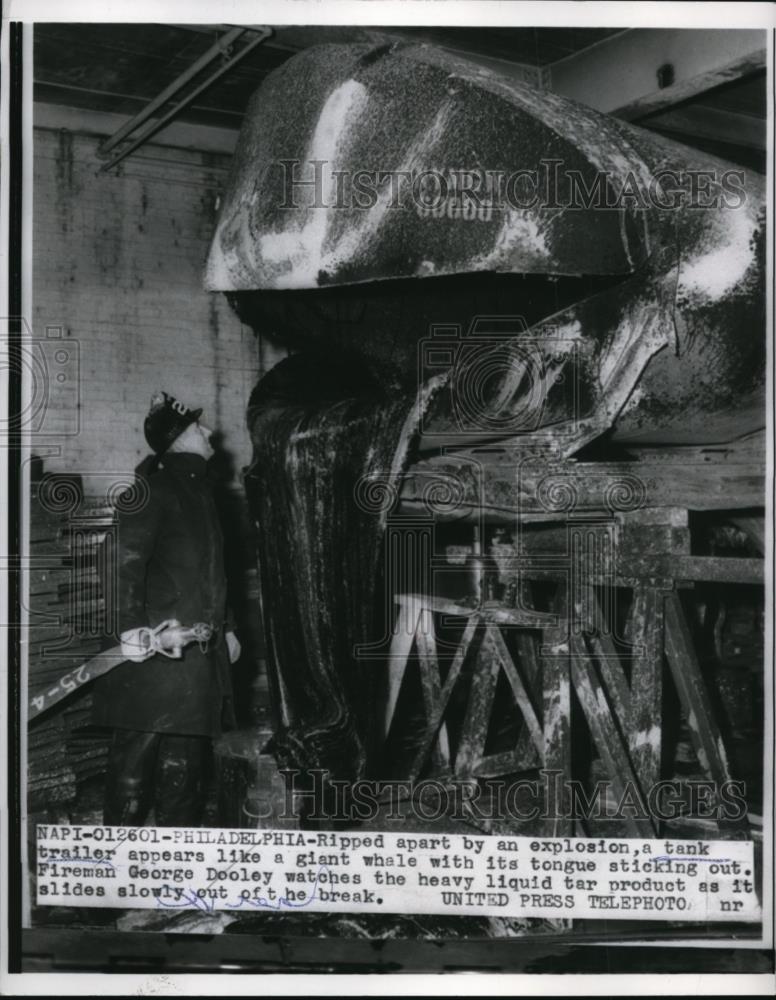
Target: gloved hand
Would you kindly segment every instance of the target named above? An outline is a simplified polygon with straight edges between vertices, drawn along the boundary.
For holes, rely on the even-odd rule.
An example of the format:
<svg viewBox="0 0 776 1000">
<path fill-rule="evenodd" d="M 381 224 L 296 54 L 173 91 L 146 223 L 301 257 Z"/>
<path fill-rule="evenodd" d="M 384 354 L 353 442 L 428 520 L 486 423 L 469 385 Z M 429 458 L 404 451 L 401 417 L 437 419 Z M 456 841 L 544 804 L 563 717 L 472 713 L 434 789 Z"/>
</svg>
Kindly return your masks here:
<svg viewBox="0 0 776 1000">
<path fill-rule="evenodd" d="M 154 649 L 148 641 L 148 629 L 143 628 L 129 629 L 120 635 L 121 645 L 121 651 L 127 660 L 137 663 L 143 662 L 154 654 Z M 141 638 L 145 635 L 146 641 L 144 642 Z"/>
<path fill-rule="evenodd" d="M 239 659 L 241 652 L 241 645 L 234 632 L 228 630 L 225 634 L 226 644 L 227 642 L 228 655 L 230 664 L 234 664 Z"/>
</svg>

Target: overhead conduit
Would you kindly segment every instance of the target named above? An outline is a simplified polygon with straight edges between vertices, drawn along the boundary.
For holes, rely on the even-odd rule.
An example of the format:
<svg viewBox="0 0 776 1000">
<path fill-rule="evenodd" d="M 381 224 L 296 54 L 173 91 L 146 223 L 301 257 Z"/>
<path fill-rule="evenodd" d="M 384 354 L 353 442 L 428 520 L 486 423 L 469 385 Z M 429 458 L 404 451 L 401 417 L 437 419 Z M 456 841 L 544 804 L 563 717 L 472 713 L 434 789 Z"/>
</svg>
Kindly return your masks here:
<svg viewBox="0 0 776 1000">
<path fill-rule="evenodd" d="M 97 156 L 106 157 L 124 140 L 136 133 L 122 149 L 101 166 L 100 173 L 107 172 L 173 119 L 183 109 L 273 33 L 269 28 L 248 29 L 244 28 L 233 28 L 225 33 L 198 59 L 140 111 L 100 145 Z M 157 118 L 151 117 L 166 105 L 188 84 L 193 81 L 220 55 L 225 61 L 182 97 L 166 112 Z M 239 51 L 232 53 L 233 45 L 246 33 L 250 36 Z"/>
</svg>

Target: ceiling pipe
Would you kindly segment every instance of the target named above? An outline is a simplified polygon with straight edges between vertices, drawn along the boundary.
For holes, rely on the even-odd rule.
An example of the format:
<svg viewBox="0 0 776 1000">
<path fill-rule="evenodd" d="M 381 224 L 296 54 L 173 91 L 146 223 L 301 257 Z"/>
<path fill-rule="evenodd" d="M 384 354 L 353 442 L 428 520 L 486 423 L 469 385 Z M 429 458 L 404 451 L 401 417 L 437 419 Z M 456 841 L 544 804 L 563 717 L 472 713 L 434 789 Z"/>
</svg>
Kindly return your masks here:
<svg viewBox="0 0 776 1000">
<path fill-rule="evenodd" d="M 98 155 L 104 157 L 122 140 L 150 117 L 157 109 L 163 105 L 194 77 L 220 54 L 224 54 L 232 43 L 243 34 L 246 29 L 242 28 L 234 28 L 226 33 L 209 49 L 155 98 L 99 146 Z"/>
<path fill-rule="evenodd" d="M 105 156 L 120 142 L 145 122 L 219 55 L 227 54 L 233 43 L 250 28 L 235 28 L 226 33 L 204 54 L 137 114 L 128 121 L 99 147 L 98 155 Z M 272 29 L 262 28 L 241 50 L 230 58 L 196 88 L 181 99 L 161 118 L 150 121 L 121 152 L 112 158 L 100 168 L 100 172 L 105 172 L 129 154 L 150 136 L 161 128 L 181 110 L 259 44 L 272 34 Z"/>
<path fill-rule="evenodd" d="M 97 155 L 102 158 L 106 157 L 113 148 L 152 116 L 158 109 L 162 107 L 189 82 L 219 56 L 228 56 L 232 46 L 238 38 L 252 28 L 233 28 L 227 32 L 159 94 L 140 111 L 126 122 L 111 136 L 102 143 L 97 151 Z M 208 78 L 204 85 L 199 87 L 176 105 L 172 115 L 167 115 L 159 122 L 154 122 L 142 132 L 141 142 L 164 124 L 176 113 L 252 49 L 273 32 L 268 28 L 260 28 L 258 38 L 253 39 L 235 56 L 228 60 L 220 70 Z M 131 146 L 123 154 L 130 152 L 140 144 L 136 138 Z M 101 169 L 106 170 L 123 157 L 117 157 Z"/>
</svg>

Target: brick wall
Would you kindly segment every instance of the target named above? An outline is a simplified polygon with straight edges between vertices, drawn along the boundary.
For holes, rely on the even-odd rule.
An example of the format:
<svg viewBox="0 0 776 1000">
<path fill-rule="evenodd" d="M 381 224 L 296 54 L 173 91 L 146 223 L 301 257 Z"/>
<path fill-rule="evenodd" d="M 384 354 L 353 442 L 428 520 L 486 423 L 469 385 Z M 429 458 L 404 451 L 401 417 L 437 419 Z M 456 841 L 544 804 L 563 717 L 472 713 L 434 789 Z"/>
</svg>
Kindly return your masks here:
<svg viewBox="0 0 776 1000">
<path fill-rule="evenodd" d="M 152 393 L 162 387 L 190 404 L 204 407 L 204 420 L 226 434 L 225 445 L 233 453 L 238 471 L 251 457 L 244 408 L 261 366 L 259 348 L 251 328 L 242 326 L 220 294 L 206 293 L 202 287 L 203 267 L 215 219 L 217 200 L 225 180 L 230 157 L 148 145 L 105 174 L 97 174 L 100 163 L 95 151 L 100 139 L 63 130 L 34 130 L 33 333 L 48 361 L 48 392 L 34 449 L 44 457 L 46 471 L 81 472 L 87 493 L 104 493 L 106 472 L 125 478 L 148 452 L 141 427 Z M 68 358 L 60 373 L 54 357 Z M 80 369 L 76 379 L 74 340 Z"/>
</svg>

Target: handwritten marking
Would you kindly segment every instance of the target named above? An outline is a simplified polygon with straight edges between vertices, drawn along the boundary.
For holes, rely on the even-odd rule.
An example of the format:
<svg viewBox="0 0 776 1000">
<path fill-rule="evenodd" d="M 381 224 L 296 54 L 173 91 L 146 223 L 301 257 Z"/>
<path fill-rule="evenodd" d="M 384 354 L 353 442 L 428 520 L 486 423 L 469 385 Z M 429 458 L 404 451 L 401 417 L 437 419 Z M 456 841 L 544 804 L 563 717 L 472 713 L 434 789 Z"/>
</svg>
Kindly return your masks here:
<svg viewBox="0 0 776 1000">
<path fill-rule="evenodd" d="M 729 858 L 702 857 L 679 855 L 666 855 L 654 857 L 656 862 L 665 861 L 669 862 L 674 861 L 688 861 L 697 862 L 699 861 L 711 863 L 729 863 L 733 860 Z"/>
<path fill-rule="evenodd" d="M 320 874 L 325 870 L 329 871 L 326 865 L 321 865 L 317 871 L 310 896 L 303 901 L 292 900 L 285 896 L 281 896 L 276 903 L 263 897 L 249 898 L 241 897 L 235 902 L 226 902 L 224 907 L 232 910 L 241 908 L 247 905 L 256 908 L 279 910 L 283 908 L 304 908 L 310 905 L 317 897 L 317 892 Z M 184 901 L 167 902 L 157 895 L 157 905 L 166 908 L 174 908 L 178 909 L 193 908 L 199 909 L 205 912 L 215 912 L 216 906 L 216 901 L 201 897 L 193 887 L 182 889 L 165 884 L 159 889 L 177 893 L 178 899 Z M 211 880 L 204 889 L 214 884 L 218 880 Z M 226 870 L 233 867 L 233 863 Z"/>
<path fill-rule="evenodd" d="M 38 864 L 51 864 L 56 863 L 77 864 L 93 864 L 113 868 L 123 867 L 116 864 L 108 858 L 103 859 L 91 858 L 70 858 L 54 855 L 38 860 Z"/>
</svg>

